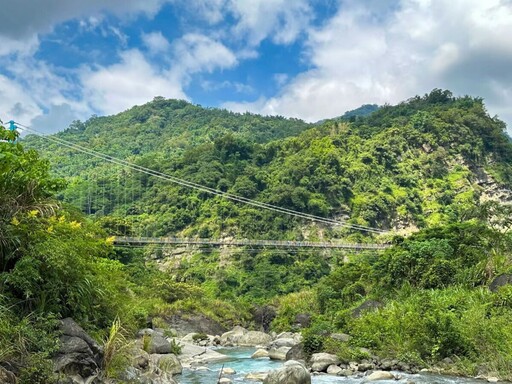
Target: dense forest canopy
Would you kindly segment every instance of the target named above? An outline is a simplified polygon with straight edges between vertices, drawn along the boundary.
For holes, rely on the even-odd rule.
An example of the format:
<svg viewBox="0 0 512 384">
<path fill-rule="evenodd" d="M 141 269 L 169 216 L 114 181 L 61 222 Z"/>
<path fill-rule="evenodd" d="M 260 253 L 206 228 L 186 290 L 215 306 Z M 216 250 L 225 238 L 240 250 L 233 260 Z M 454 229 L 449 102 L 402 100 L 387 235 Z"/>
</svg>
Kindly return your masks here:
<svg viewBox="0 0 512 384">
<path fill-rule="evenodd" d="M 436 89 L 429 94 L 415 97 L 395 106 L 386 105 L 369 114 L 352 114 L 349 119 L 326 121 L 318 126 L 309 126 L 299 120 L 235 114 L 223 110 L 205 109 L 185 102 L 157 98 L 152 102 L 115 116 L 91 119 L 84 123 L 76 122 L 58 137 L 157 171 L 222 191 L 291 209 L 325 217 L 349 219 L 351 223 L 387 229 L 411 230 L 459 220 L 469 208 L 486 198 L 483 183 L 492 182 L 509 187 L 512 181 L 510 163 L 512 151 L 503 121 L 489 117 L 481 99 L 467 96 L 454 98 L 450 92 Z M 230 202 L 106 163 L 31 136 L 25 140 L 27 146 L 36 148 L 50 158 L 56 174 L 68 180 L 68 187 L 60 197 L 87 213 L 99 217 L 126 220 L 133 233 L 159 236 L 183 233 L 188 235 L 260 237 L 300 239 L 304 237 L 296 220 Z M 357 234 L 345 231 L 328 234 L 337 237 Z M 312 237 L 319 231 L 311 229 Z"/>
</svg>

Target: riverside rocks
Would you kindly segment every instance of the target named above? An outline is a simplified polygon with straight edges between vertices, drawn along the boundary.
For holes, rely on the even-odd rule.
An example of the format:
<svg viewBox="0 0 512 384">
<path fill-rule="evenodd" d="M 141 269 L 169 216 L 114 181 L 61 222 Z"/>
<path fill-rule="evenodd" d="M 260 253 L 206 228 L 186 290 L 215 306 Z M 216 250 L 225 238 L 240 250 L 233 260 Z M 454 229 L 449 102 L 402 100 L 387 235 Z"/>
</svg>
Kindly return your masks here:
<svg viewBox="0 0 512 384">
<path fill-rule="evenodd" d="M 300 343 L 294 346 L 288 351 L 286 356 L 286 360 L 294 360 L 298 361 L 303 360 L 304 362 L 307 358 L 307 357 L 303 349 L 303 345 L 304 344 Z"/>
<path fill-rule="evenodd" d="M 265 358 L 269 357 L 269 353 L 267 350 L 263 349 L 257 349 L 251 356 L 251 358 L 255 359 L 260 358 Z"/>
<path fill-rule="evenodd" d="M 334 355 L 326 353 L 316 353 L 311 356 L 310 363 L 311 361 L 311 367 L 312 371 L 317 372 L 325 372 L 329 366 L 334 365 L 339 365 L 340 361 L 338 357 Z"/>
<path fill-rule="evenodd" d="M 269 358 L 272 360 L 282 360 L 282 361 L 286 360 L 286 358 L 288 351 L 292 348 L 288 347 L 282 347 L 278 348 L 271 348 L 269 351 Z"/>
<path fill-rule="evenodd" d="M 171 353 L 172 350 L 170 342 L 162 335 L 156 332 L 150 335 L 149 351 L 147 351 L 151 354 L 166 354 Z"/>
<path fill-rule="evenodd" d="M 269 344 L 272 340 L 271 336 L 263 332 L 255 331 L 249 331 L 244 334 L 238 339 L 238 345 L 243 346 L 254 346 L 265 345 Z M 221 339 L 222 341 L 222 336 Z"/>
<path fill-rule="evenodd" d="M 233 330 L 223 333 L 220 338 L 220 344 L 223 346 L 231 346 L 238 345 L 239 341 L 242 337 L 244 335 L 249 332 L 248 331 L 248 330 L 242 327 L 238 326 L 236 326 Z"/>
<path fill-rule="evenodd" d="M 365 381 L 370 381 L 389 380 L 394 380 L 395 376 L 391 373 L 386 371 L 375 371 L 368 375 L 365 379 Z"/>
<path fill-rule="evenodd" d="M 259 381 L 263 382 L 267 377 L 268 376 L 268 372 L 251 372 L 246 375 L 244 379 L 246 380 L 253 381 Z"/>
<path fill-rule="evenodd" d="M 59 339 L 60 345 L 58 352 L 54 359 L 54 371 L 69 376 L 78 376 L 83 379 L 95 376 L 99 373 L 103 358 L 103 350 L 72 318 L 67 318 L 60 321 L 60 329 L 62 334 Z"/>
<path fill-rule="evenodd" d="M 293 360 L 290 360 L 285 363 L 283 367 L 275 370 L 270 371 L 267 377 L 263 382 L 265 384 L 311 384 L 311 376 L 305 366 L 298 362 Z"/>
</svg>

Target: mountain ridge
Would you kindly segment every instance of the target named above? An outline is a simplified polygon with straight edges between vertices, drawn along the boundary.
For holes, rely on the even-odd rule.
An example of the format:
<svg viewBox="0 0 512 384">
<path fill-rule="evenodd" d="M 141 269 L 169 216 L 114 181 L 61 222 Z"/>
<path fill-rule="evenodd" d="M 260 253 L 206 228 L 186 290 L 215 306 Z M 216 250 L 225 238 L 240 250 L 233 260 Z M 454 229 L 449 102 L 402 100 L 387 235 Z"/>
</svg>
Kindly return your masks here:
<svg viewBox="0 0 512 384">
<path fill-rule="evenodd" d="M 351 224 L 384 228 L 423 227 L 442 223 L 461 215 L 463 211 L 480 202 L 483 191 L 476 183 L 478 173 L 485 173 L 488 179 L 510 188 L 512 173 L 508 165 L 512 158 L 512 147 L 503 122 L 488 116 L 481 98 L 455 97 L 448 91 L 434 90 L 427 95 L 414 97 L 395 106 L 384 106 L 353 121 L 328 121 L 315 127 L 299 120 L 235 114 L 220 110 L 209 110 L 181 101 L 158 99 L 150 103 L 107 118 L 94 118 L 86 123 L 75 124 L 57 137 L 92 146 L 96 150 L 211 188 L 285 208 L 326 217 L 348 216 Z M 101 164 L 82 155 L 73 155 L 80 164 L 70 164 L 68 150 L 52 146 L 46 149 L 37 145 L 39 138 L 27 138 L 26 143 L 48 154 L 53 152 L 57 174 L 68 177 L 70 186 L 62 198 L 99 217 L 110 216 L 127 219 L 138 233 L 161 235 L 180 233 L 187 235 L 218 235 L 227 231 L 227 235 L 254 236 L 257 226 L 249 225 L 242 216 L 247 215 L 261 227 L 261 234 L 275 238 L 281 235 L 300 240 L 304 236 L 295 219 L 271 216 L 248 207 L 243 207 L 176 186 Z M 102 201 L 87 206 L 85 202 L 95 189 L 102 194 Z M 176 142 L 170 143 L 160 138 L 167 130 L 176 135 Z M 335 237 L 355 235 L 353 231 L 333 231 Z M 214 213 L 205 210 L 212 204 L 220 204 Z M 168 127 L 162 126 L 162 116 L 167 116 Z M 125 197 L 127 193 L 135 199 L 131 201 Z M 129 174 L 135 181 L 125 179 Z"/>
</svg>

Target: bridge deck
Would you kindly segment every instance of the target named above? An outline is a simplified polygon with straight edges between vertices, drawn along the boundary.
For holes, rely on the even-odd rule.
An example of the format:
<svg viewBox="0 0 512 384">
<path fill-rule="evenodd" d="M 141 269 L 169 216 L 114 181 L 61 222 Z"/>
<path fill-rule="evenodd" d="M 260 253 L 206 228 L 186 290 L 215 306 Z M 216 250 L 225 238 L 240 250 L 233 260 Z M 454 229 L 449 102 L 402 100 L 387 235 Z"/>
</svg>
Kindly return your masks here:
<svg viewBox="0 0 512 384">
<path fill-rule="evenodd" d="M 114 237 L 114 245 L 123 245 L 166 244 L 202 245 L 219 246 L 250 246 L 259 247 L 282 248 L 318 248 L 341 249 L 351 249 L 362 250 L 366 249 L 373 250 L 384 250 L 390 246 L 387 244 L 375 244 L 371 243 L 367 244 L 359 243 L 325 242 L 295 241 L 267 240 L 258 240 L 238 239 L 224 240 L 200 238 L 188 238 L 166 237 L 155 238 L 151 237 Z"/>
</svg>

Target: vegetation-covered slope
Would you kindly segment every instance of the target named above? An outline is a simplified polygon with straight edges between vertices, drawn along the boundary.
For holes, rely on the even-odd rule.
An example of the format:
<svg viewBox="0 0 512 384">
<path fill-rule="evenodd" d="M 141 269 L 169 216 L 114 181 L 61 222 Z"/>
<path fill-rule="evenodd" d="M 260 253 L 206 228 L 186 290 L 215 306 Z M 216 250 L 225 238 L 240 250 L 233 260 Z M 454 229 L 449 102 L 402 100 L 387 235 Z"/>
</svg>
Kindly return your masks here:
<svg viewBox="0 0 512 384">
<path fill-rule="evenodd" d="M 103 342 L 110 326 L 119 317 L 128 336 L 146 324 L 149 318 L 169 308 L 170 304 L 181 298 L 195 298 L 199 304 L 203 295 L 200 289 L 170 281 L 165 274 L 147 265 L 135 253 L 117 254 L 109 242 L 106 233 L 75 209 L 61 207 L 54 195 L 64 186 L 63 180 L 50 177 L 48 162 L 41 159 L 35 151 L 26 151 L 21 144 L 13 143 L 16 135 L 0 127 L 0 381 L 10 383 L 14 374 L 20 384 L 51 384 L 57 382 L 52 360 L 59 347 L 58 319 L 72 317 Z M 124 366 L 124 357 L 113 350 L 114 356 L 107 356 L 103 362 L 103 376 L 115 375 L 117 369 Z"/>
<path fill-rule="evenodd" d="M 512 158 L 512 148 L 501 121 L 488 116 L 482 100 L 469 97 L 455 98 L 447 91 L 435 90 L 428 95 L 411 99 L 396 106 L 386 106 L 365 117 L 356 117 L 350 122 L 329 121 L 310 129 L 301 121 L 265 118 L 253 115 L 234 115 L 224 111 L 207 110 L 184 103 L 160 99 L 116 116 L 93 119 L 84 124 L 76 124 L 58 137 L 131 162 L 215 189 L 300 211 L 327 217 L 350 218 L 349 222 L 383 228 L 418 228 L 456 221 L 483 198 L 483 183 L 496 181 L 506 186 L 511 186 L 512 174 L 509 165 Z M 305 233 L 295 220 L 249 207 L 245 207 L 121 168 L 30 137 L 26 145 L 38 148 L 51 159 L 58 174 L 70 180 L 62 198 L 88 213 L 101 217 L 108 216 L 125 220 L 134 233 L 158 236 L 183 232 L 189 235 L 290 238 L 301 239 Z M 264 123 L 275 127 L 269 130 L 261 128 Z M 340 236 L 344 233 L 329 233 L 330 236 Z M 297 136 L 279 139 L 293 133 Z"/>
<path fill-rule="evenodd" d="M 250 309 L 269 318 L 276 311 L 271 327 L 277 331 L 295 329 L 297 315 L 309 315 L 312 323 L 303 331 L 305 352 L 326 351 L 336 353 L 344 362 L 368 357 L 361 347 L 370 348 L 372 354 L 420 367 L 436 365 L 459 373 L 510 376 L 512 356 L 511 285 L 489 287 L 496 277 L 512 273 L 512 247 L 509 206 L 488 200 L 505 196 L 512 183 L 512 147 L 502 122 L 488 116 L 482 100 L 469 97 L 455 98 L 447 91 L 438 90 L 395 106 L 385 106 L 370 115 L 308 127 L 301 122 L 278 119 L 289 131 L 281 137 L 254 138 L 250 125 L 242 132 L 197 125 L 196 140 L 185 140 L 180 150 L 168 151 L 162 141 L 141 133 L 136 144 L 124 134 L 126 116 L 139 108 L 117 116 L 93 119 L 56 136 L 208 187 L 288 208 L 374 227 L 419 229 L 413 236 L 388 238 L 394 244 L 382 254 L 330 255 L 313 251 L 292 252 L 241 249 L 230 255 L 220 252 L 198 253 L 182 260 L 172 274 L 157 271 L 129 251 L 113 251 L 101 236 L 120 234 L 223 236 L 289 238 L 348 237 L 359 241 L 372 240 L 354 231 L 332 229 L 234 203 L 77 154 L 32 136 L 25 140 L 27 145 L 39 148 L 55 165 L 55 172 L 69 180 L 64 191 L 33 152 L 25 152 L 17 145 L 1 142 L 4 159 L 0 173 L 2 185 L 1 236 L 4 267 L 1 277 L 0 327 L 2 348 L 10 352 L 0 359 L 0 366 L 14 361 L 21 377 L 43 373 L 52 349 L 52 315 L 91 320 L 92 329 L 103 330 L 116 313 L 134 327 L 148 315 L 168 316 L 176 311 L 202 311 L 219 319 L 250 324 Z M 54 193 L 88 213 L 104 227 L 105 233 L 73 211 L 55 207 Z M 159 99 L 139 109 L 151 111 L 143 128 L 154 129 L 151 121 L 155 103 L 170 106 L 181 103 Z M 345 332 L 353 336 L 347 344 L 328 336 L 333 332 Z M 27 334 L 27 349 L 15 349 L 16 334 Z M 96 124 L 109 120 L 113 131 L 105 132 Z M 182 104 L 199 114 L 213 112 Z M 32 318 L 30 313 L 42 313 L 41 323 Z M 37 359 L 43 367 L 29 371 Z M 186 120 L 172 122 L 185 128 Z M 163 127 L 161 136 L 172 137 Z M 80 273 L 67 267 L 76 264 Z M 212 128 L 212 136 L 202 135 Z"/>
</svg>

